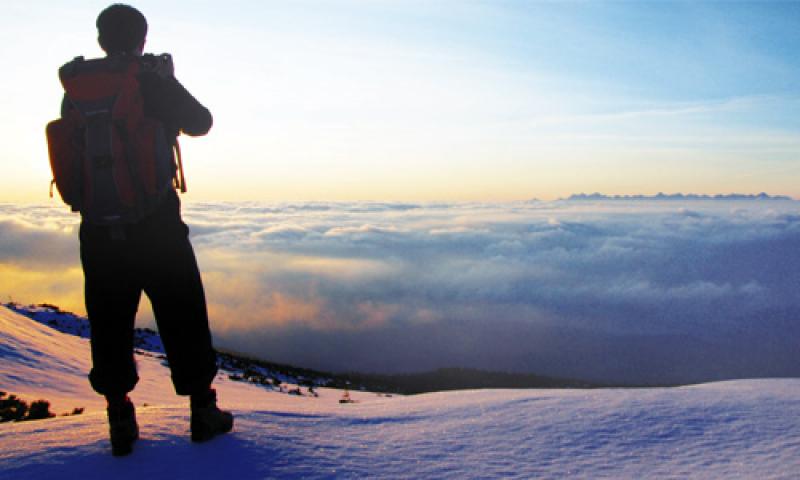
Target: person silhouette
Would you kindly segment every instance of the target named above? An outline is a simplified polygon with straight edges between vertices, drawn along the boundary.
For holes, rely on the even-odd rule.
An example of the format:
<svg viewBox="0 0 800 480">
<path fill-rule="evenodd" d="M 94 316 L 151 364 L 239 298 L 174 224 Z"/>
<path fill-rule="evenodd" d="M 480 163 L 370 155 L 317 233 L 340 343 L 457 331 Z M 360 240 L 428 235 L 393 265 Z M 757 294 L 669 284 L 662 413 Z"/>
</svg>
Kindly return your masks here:
<svg viewBox="0 0 800 480">
<path fill-rule="evenodd" d="M 202 280 L 190 240 L 188 226 L 182 221 L 179 196 L 171 184 L 150 213 L 132 223 L 111 225 L 95 222 L 83 210 L 79 235 L 81 260 L 85 281 L 85 303 L 91 328 L 92 367 L 88 377 L 92 387 L 106 398 L 112 453 L 117 456 L 129 454 L 139 435 L 134 406 L 128 395 L 133 390 L 139 379 L 134 358 L 134 331 L 135 317 L 142 292 L 148 296 L 163 343 L 176 394 L 190 397 L 190 425 L 192 441 L 201 442 L 233 429 L 232 413 L 218 409 L 216 392 L 211 386 L 217 372 L 216 352 L 213 347 Z M 170 56 L 164 56 L 156 69 L 142 67 L 136 77 L 143 104 L 143 115 L 162 123 L 166 139 L 174 145 L 180 133 L 196 136 L 205 135 L 212 127 L 212 115 L 175 78 Z M 97 18 L 98 41 L 107 58 L 118 62 L 144 62 L 143 52 L 147 33 L 147 21 L 141 12 L 129 5 L 113 4 L 102 11 Z M 62 119 L 76 107 L 67 93 L 62 104 Z M 169 154 L 173 174 L 176 166 L 170 147 Z"/>
</svg>

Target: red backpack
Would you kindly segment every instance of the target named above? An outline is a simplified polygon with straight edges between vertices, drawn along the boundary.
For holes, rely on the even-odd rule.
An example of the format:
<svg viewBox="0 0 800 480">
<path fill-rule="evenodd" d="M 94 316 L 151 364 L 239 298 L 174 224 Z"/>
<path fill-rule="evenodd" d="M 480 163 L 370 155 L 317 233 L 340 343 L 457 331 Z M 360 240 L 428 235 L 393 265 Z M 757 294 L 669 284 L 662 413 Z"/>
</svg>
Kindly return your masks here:
<svg viewBox="0 0 800 480">
<path fill-rule="evenodd" d="M 48 123 L 46 130 L 53 181 L 56 186 L 63 200 L 75 211 L 79 211 L 84 219 L 96 224 L 114 225 L 135 223 L 154 211 L 169 190 L 178 186 L 184 191 L 183 174 L 178 179 L 173 147 L 180 156 L 176 141 L 174 145 L 168 141 L 162 121 L 144 116 L 143 101 L 137 76 L 142 70 L 142 63 L 137 57 L 120 56 L 89 60 L 79 57 L 59 69 L 59 76 L 65 91 L 68 107 L 61 118 Z"/>
</svg>

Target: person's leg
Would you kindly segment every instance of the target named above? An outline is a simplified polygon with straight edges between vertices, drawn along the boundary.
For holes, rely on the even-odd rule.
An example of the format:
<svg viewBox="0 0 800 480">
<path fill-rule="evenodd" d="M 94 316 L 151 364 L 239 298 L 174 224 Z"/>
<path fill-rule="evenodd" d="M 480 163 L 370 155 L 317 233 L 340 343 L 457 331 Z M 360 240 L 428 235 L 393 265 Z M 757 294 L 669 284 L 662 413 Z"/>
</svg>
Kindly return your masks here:
<svg viewBox="0 0 800 480">
<path fill-rule="evenodd" d="M 134 344 L 133 336 L 135 317 L 142 289 L 135 283 L 134 277 L 127 267 L 124 241 L 110 240 L 101 228 L 81 227 L 81 258 L 85 280 L 85 303 L 91 327 L 91 348 L 93 365 L 89 377 L 92 387 L 99 393 L 111 398 L 123 397 L 134 388 L 138 380 L 133 354 Z"/>
<path fill-rule="evenodd" d="M 133 353 L 134 342 L 133 337 L 135 317 L 142 289 L 135 282 L 135 277 L 128 266 L 126 250 L 129 246 L 126 242 L 111 239 L 107 229 L 89 226 L 81 226 L 81 258 L 85 279 L 85 301 L 91 328 L 91 347 L 93 366 L 89 376 L 92 387 L 105 396 L 108 402 L 107 412 L 109 423 L 112 454 L 116 456 L 130 454 L 139 433 L 134 407 L 127 395 L 134 387 L 138 380 Z"/>
<path fill-rule="evenodd" d="M 192 441 L 205 441 L 218 434 L 230 431 L 233 425 L 232 415 L 219 409 L 216 403 L 216 392 L 210 387 L 217 372 L 216 356 L 211 337 L 202 282 L 192 246 L 188 237 L 188 228 L 180 219 L 179 202 L 176 196 L 166 198 L 164 206 L 135 229 L 138 247 L 136 253 L 145 292 L 149 296 L 170 367 L 176 394 L 190 396 Z"/>
<path fill-rule="evenodd" d="M 148 228 L 155 228 L 159 236 L 151 235 L 149 252 L 141 252 L 146 259 L 147 270 L 145 291 L 151 301 L 156 320 L 172 373 L 172 379 L 177 394 L 190 396 L 191 418 L 191 440 L 197 442 L 207 441 L 217 435 L 231 431 L 233 426 L 233 415 L 218 408 L 216 392 L 210 387 L 217 371 L 216 354 L 213 348 L 202 281 L 192 247 L 188 238 L 188 229 L 176 214 L 172 217 L 154 217 Z"/>
<path fill-rule="evenodd" d="M 207 392 L 217 372 L 216 353 L 213 348 L 202 282 L 193 251 L 184 229 L 183 232 L 164 232 L 150 255 L 152 273 L 147 276 L 144 289 L 150 300 L 169 364 L 176 393 L 186 395 L 202 392 Z"/>
</svg>

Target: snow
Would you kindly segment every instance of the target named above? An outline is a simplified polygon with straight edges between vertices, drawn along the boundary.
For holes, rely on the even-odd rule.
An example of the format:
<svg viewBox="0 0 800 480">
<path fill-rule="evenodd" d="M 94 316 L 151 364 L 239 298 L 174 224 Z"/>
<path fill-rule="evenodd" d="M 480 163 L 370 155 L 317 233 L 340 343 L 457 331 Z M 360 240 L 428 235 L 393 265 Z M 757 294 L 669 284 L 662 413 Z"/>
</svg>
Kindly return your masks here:
<svg viewBox="0 0 800 480">
<path fill-rule="evenodd" d="M 189 442 L 187 401 L 173 394 L 168 371 L 157 357 L 137 356 L 142 380 L 132 395 L 143 435 L 131 457 L 111 457 L 102 400 L 88 386 L 89 353 L 87 340 L 62 333 L 0 307 L 0 388 L 28 400 L 47 398 L 59 413 L 77 406 L 86 406 L 86 414 L 47 420 L 0 424 L 0 479 L 81 478 L 149 479 L 210 478 L 647 478 L 795 478 L 800 468 L 800 379 L 741 380 L 675 388 L 571 390 L 491 390 L 448 392 L 390 398 L 366 392 L 351 392 L 357 403 L 340 405 L 341 391 L 319 388 L 320 398 L 296 397 L 220 377 L 216 384 L 222 404 L 237 416 L 234 432 L 200 445 Z"/>
</svg>

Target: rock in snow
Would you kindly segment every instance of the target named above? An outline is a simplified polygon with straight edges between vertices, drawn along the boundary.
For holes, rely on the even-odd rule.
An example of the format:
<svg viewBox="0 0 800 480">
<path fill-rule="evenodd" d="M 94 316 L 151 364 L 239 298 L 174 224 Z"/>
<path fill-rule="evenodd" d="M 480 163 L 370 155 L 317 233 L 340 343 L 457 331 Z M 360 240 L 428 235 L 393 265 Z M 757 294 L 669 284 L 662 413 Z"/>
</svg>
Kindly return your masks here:
<svg viewBox="0 0 800 480">
<path fill-rule="evenodd" d="M 800 469 L 800 379 L 742 380 L 675 388 L 571 390 L 491 390 L 447 392 L 389 398 L 366 392 L 350 392 L 357 403 L 340 404 L 341 391 L 319 388 L 319 398 L 290 396 L 219 377 L 217 385 L 222 405 L 235 411 L 235 431 L 205 444 L 191 444 L 188 435 L 188 410 L 186 400 L 173 394 L 168 371 L 156 357 L 137 356 L 142 380 L 133 394 L 143 435 L 132 455 L 122 458 L 111 457 L 102 399 L 91 391 L 85 378 L 89 363 L 88 340 L 54 330 L 0 307 L 0 388 L 28 400 L 47 398 L 56 413 L 86 406 L 84 415 L 0 425 L 0 479 L 82 478 L 147 479 L 369 478 L 795 478 Z"/>
</svg>

